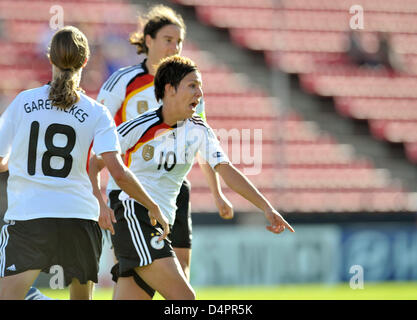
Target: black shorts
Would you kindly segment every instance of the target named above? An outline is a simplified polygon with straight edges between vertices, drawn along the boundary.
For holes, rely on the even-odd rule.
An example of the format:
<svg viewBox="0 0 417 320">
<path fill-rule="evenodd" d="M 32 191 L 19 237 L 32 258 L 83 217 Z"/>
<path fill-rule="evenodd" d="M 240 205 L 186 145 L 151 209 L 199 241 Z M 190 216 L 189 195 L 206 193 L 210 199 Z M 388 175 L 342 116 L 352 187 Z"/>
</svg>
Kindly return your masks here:
<svg viewBox="0 0 417 320">
<path fill-rule="evenodd" d="M 172 247 L 177 248 L 186 248 L 190 249 L 192 242 L 192 224 L 191 215 L 190 192 L 191 187 L 189 182 L 185 179 L 182 185 L 178 196 L 176 202 L 178 208 L 176 212 L 176 217 L 169 237 L 172 242 Z M 114 190 L 109 193 L 110 206 L 114 211 L 118 203 L 120 206 L 120 201 L 118 197 L 121 191 L 119 190 Z"/>
<path fill-rule="evenodd" d="M 181 187 L 180 191 L 177 197 L 176 203 L 177 207 L 176 216 L 170 236 L 170 239 L 174 248 L 186 248 L 191 249 L 192 239 L 192 229 L 191 210 L 190 195 L 191 187 L 190 183 L 186 180 L 184 180 Z"/>
<path fill-rule="evenodd" d="M 119 276 L 124 276 L 125 273 L 137 267 L 149 265 L 156 259 L 175 256 L 170 240 L 166 239 L 160 242 L 156 241 L 163 232 L 161 227 L 158 223 L 155 227 L 151 225 L 147 209 L 134 200 L 124 200 L 114 208 L 116 221 L 114 225 L 115 235 L 112 235 L 112 239 L 115 255 L 119 263 Z"/>
<path fill-rule="evenodd" d="M 7 187 L 8 171 L 0 173 L 0 228 L 5 224 L 3 220 L 7 207 Z"/>
<path fill-rule="evenodd" d="M 98 283 L 99 260 L 102 252 L 102 238 L 101 230 L 97 222 L 90 220 L 67 218 L 42 218 L 24 221 L 12 221 L 2 227 L 0 238 L 0 277 L 10 276 L 30 270 L 39 270 L 49 273 L 51 266 L 58 265 L 63 268 L 65 285 L 67 286 L 71 283 L 73 278 L 77 278 L 81 284 L 85 284 L 89 280 Z"/>
</svg>

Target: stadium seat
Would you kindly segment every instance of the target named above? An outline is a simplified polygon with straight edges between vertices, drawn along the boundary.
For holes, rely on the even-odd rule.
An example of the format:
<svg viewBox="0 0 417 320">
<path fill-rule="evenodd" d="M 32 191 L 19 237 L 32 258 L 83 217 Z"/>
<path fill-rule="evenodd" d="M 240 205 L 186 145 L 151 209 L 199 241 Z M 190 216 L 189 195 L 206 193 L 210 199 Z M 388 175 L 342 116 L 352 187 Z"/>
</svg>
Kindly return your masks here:
<svg viewBox="0 0 417 320">
<path fill-rule="evenodd" d="M 270 29 L 280 29 L 283 25 L 283 19 L 280 19 L 280 12 L 276 10 L 272 9 L 248 8 L 228 8 L 220 7 L 198 6 L 196 9 L 197 16 L 204 22 L 221 28 L 240 28 L 263 29 L 261 30 Z"/>
<path fill-rule="evenodd" d="M 279 2 L 281 6 L 287 9 L 314 10 L 344 10 L 348 11 L 353 5 L 357 5 L 359 3 L 354 0 L 334 0 L 336 1 L 318 0 L 313 1 L 305 0 L 283 0 Z M 360 2 L 360 4 L 364 10 L 369 11 L 389 12 L 398 13 L 403 13 L 401 12 L 410 13 L 417 13 L 417 4 L 413 0 L 393 1 L 365 0 Z"/>
<path fill-rule="evenodd" d="M 390 142 L 396 143 L 409 142 L 417 142 L 417 121 L 409 120 L 403 120 L 405 121 L 397 120 L 369 120 L 369 124 L 371 132 L 375 137 L 380 139 L 384 139 Z"/>
<path fill-rule="evenodd" d="M 335 107 L 341 115 L 363 120 L 417 120 L 417 99 L 412 99 L 404 98 L 406 99 L 380 98 L 381 97 L 373 98 L 339 97 L 335 97 Z"/>
<path fill-rule="evenodd" d="M 73 23 L 136 23 L 136 13 L 132 9 L 132 5 L 123 2 L 103 1 L 98 2 L 96 1 L 68 1 L 64 2 L 60 2 L 59 5 L 65 13 L 65 21 Z M 57 4 L 47 1 L 16 1 L 4 0 L 0 2 L 0 17 L 6 20 L 41 21 L 45 21 L 48 23 L 51 16 L 51 8 Z"/>
<path fill-rule="evenodd" d="M 264 52 L 266 63 L 270 66 L 281 70 L 287 73 L 292 73 L 299 74 L 310 73 L 337 67 L 341 68 L 349 63 L 346 55 L 342 53 L 314 52 L 303 52 L 281 51 L 271 51 L 267 50 Z"/>
<path fill-rule="evenodd" d="M 226 7 L 252 8 L 275 8 L 276 6 L 275 0 L 259 0 L 255 1 L 237 0 L 176 0 L 172 2 L 178 3 L 182 5 L 193 6 L 208 6 L 215 7 L 213 6 Z"/>
<path fill-rule="evenodd" d="M 348 10 L 324 10 L 321 8 L 318 10 L 303 10 L 280 8 L 263 8 L 265 9 L 207 6 L 196 6 L 196 11 L 199 18 L 204 22 L 222 28 L 271 29 L 312 31 L 333 31 L 337 32 L 350 30 L 349 22 L 352 15 Z M 372 11 L 366 13 L 366 32 L 414 33 L 417 32 L 416 13 L 398 13 L 376 12 Z"/>
</svg>

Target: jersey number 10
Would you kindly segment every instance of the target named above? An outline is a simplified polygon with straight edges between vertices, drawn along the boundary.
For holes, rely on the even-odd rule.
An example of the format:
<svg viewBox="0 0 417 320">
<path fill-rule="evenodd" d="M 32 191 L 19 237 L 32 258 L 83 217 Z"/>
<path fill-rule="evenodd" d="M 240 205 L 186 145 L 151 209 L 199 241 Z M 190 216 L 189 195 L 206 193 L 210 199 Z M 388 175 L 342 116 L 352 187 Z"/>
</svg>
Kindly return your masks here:
<svg viewBox="0 0 417 320">
<path fill-rule="evenodd" d="M 73 159 L 70 153 L 74 149 L 76 138 L 76 134 L 74 129 L 68 125 L 58 124 L 55 123 L 48 126 L 46 130 L 44 140 L 47 151 L 42 155 L 42 171 L 45 176 L 58 177 L 64 178 L 68 176 L 72 167 Z M 33 121 L 31 125 L 28 154 L 28 167 L 27 167 L 29 175 L 34 175 L 36 171 L 37 150 L 39 133 L 39 122 Z M 64 147 L 59 147 L 53 144 L 53 139 L 56 134 L 64 134 L 67 138 L 67 143 Z M 64 159 L 64 166 L 60 169 L 55 169 L 51 167 L 51 157 L 59 157 Z"/>
<path fill-rule="evenodd" d="M 177 159 L 175 153 L 172 151 L 168 151 L 170 152 L 167 152 L 166 156 L 164 156 L 164 152 L 161 152 L 160 156 L 159 163 L 157 170 L 160 170 L 163 164 L 164 169 L 169 172 L 170 171 L 175 167 Z"/>
</svg>

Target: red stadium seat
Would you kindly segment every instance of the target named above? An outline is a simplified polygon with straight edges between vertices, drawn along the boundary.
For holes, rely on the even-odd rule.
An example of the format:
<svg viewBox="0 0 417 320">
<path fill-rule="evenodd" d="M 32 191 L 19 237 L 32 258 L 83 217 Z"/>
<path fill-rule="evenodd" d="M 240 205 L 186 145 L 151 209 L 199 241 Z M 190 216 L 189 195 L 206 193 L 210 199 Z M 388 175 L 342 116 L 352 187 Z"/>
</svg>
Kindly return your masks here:
<svg viewBox="0 0 417 320">
<path fill-rule="evenodd" d="M 369 120 L 370 129 L 372 134 L 376 137 L 380 139 L 384 139 L 390 142 L 398 143 L 403 142 L 417 142 L 417 121 L 407 120 L 403 121 L 397 120 Z"/>
<path fill-rule="evenodd" d="M 415 89 L 417 83 L 417 78 L 404 76 L 389 77 L 385 76 L 360 76 L 346 75 L 305 74 L 300 76 L 301 84 L 307 91 L 324 96 L 334 96 L 365 97 L 398 98 L 417 98 L 417 93 Z"/>
<path fill-rule="evenodd" d="M 265 59 L 268 65 L 288 73 L 309 73 L 328 69 L 338 67 L 342 67 L 349 63 L 346 55 L 339 53 L 317 52 L 302 52 L 280 51 L 265 51 Z"/>
<path fill-rule="evenodd" d="M 312 1 L 306 0 L 283 0 L 279 2 L 281 6 L 287 9 L 317 10 L 343 10 L 348 11 L 353 5 L 357 5 L 359 4 L 363 7 L 364 11 L 371 11 L 400 13 L 403 12 L 408 13 L 410 12 L 417 13 L 417 6 L 416 2 L 412 0 L 394 1 L 366 0 L 364 0 L 359 3 L 354 0 L 333 0 L 335 1 L 319 0 Z"/>
<path fill-rule="evenodd" d="M 263 95 L 252 95 L 248 94 L 244 95 L 230 95 L 204 94 L 204 99 L 206 107 L 206 112 L 208 119 L 215 117 L 228 117 L 241 118 L 256 117 L 261 118 L 277 116 L 279 102 L 270 97 Z"/>
<path fill-rule="evenodd" d="M 275 8 L 276 4 L 275 0 L 258 0 L 254 1 L 238 0 L 175 0 L 172 2 L 176 2 L 183 5 L 192 6 L 208 6 L 215 7 L 213 6 L 226 7 L 252 8 Z"/>
<path fill-rule="evenodd" d="M 196 12 L 201 21 L 222 28 L 239 28 L 262 29 L 279 29 L 283 27 L 284 20 L 280 18 L 280 11 L 272 9 L 238 8 L 212 7 L 206 6 L 196 6 Z"/>
<path fill-rule="evenodd" d="M 413 120 L 417 121 L 417 99 L 398 99 L 388 98 L 384 99 L 379 97 L 375 98 L 366 98 L 344 97 L 335 97 L 335 106 L 342 115 L 351 117 L 356 119 L 383 120 Z"/>
<path fill-rule="evenodd" d="M 66 1 L 58 3 L 65 13 L 65 19 L 66 23 L 129 23 L 136 24 L 136 14 L 130 4 L 119 2 L 99 2 L 79 1 L 75 2 L 71 1 Z M 50 8 L 57 4 L 47 1 L 16 1 L 4 0 L 0 2 L 0 15 L 3 19 L 10 20 L 39 21 L 45 21 L 48 23 L 51 17 Z"/>
</svg>

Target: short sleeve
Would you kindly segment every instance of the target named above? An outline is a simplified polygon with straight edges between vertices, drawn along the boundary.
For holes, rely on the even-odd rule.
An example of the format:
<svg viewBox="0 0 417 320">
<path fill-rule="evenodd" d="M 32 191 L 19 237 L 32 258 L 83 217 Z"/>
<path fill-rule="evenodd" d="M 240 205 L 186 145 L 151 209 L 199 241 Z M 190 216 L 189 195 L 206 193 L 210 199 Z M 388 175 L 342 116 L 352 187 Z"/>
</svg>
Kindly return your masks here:
<svg viewBox="0 0 417 320">
<path fill-rule="evenodd" d="M 231 163 L 227 155 L 222 148 L 215 134 L 211 128 L 207 126 L 203 127 L 204 133 L 200 145 L 199 150 L 199 154 L 209 163 L 212 168 L 221 163 Z"/>
<path fill-rule="evenodd" d="M 120 153 L 120 145 L 117 134 L 115 123 L 111 116 L 109 111 L 103 108 L 103 112 L 101 116 L 98 121 L 95 132 L 94 137 L 93 147 L 93 151 L 98 155 L 105 152 L 110 152 L 115 151 Z"/>
<path fill-rule="evenodd" d="M 105 89 L 106 83 L 105 83 L 101 89 L 98 95 L 96 100 L 105 106 L 110 112 L 113 118 L 115 116 L 117 112 L 120 108 L 121 107 L 124 100 L 124 96 Z"/>
<path fill-rule="evenodd" d="M 15 136 L 16 126 L 19 122 L 18 112 L 17 107 L 19 99 L 19 96 L 17 96 L 6 109 L 0 118 L 0 157 L 5 157 L 9 155 L 11 151 L 12 144 Z"/>
<path fill-rule="evenodd" d="M 140 121 L 137 121 L 143 116 L 139 116 L 139 117 L 132 119 L 121 124 L 117 127 L 117 131 L 119 140 L 120 141 L 121 149 L 122 154 L 124 154 L 132 147 L 137 143 L 138 139 L 143 133 L 143 128 L 140 124 Z"/>
</svg>

